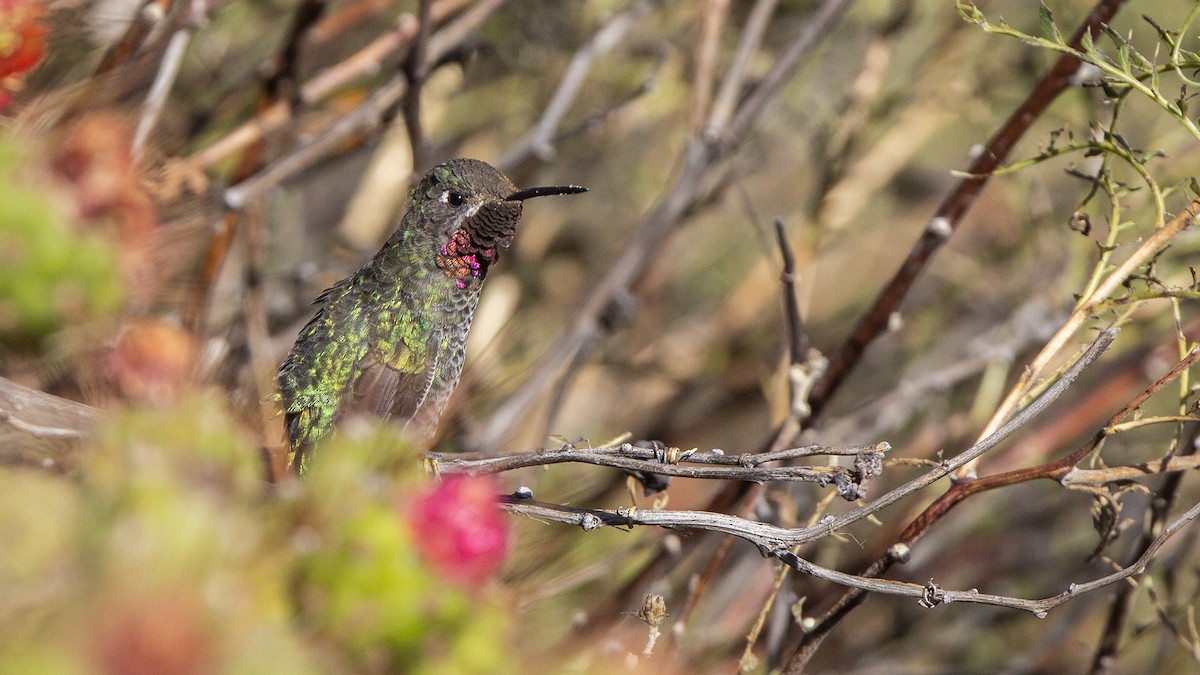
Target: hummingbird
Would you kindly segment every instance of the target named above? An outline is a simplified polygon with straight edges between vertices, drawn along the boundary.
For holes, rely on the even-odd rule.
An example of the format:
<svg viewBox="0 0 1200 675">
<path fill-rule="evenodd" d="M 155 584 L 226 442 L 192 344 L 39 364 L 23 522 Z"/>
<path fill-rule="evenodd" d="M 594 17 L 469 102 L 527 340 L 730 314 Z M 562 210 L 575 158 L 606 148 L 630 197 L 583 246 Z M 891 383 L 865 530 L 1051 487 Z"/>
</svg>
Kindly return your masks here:
<svg viewBox="0 0 1200 675">
<path fill-rule="evenodd" d="M 277 380 L 292 454 L 291 465 L 300 475 L 306 474 L 313 446 L 345 416 L 363 414 L 394 420 L 422 441 L 432 438 L 447 402 L 461 375 L 468 333 L 485 278 L 502 250 L 511 244 L 526 198 L 585 192 L 586 188 L 573 185 L 517 189 L 507 177 L 486 162 L 474 159 L 452 159 L 429 170 L 410 191 L 405 216 L 378 253 L 352 275 L 324 291 L 314 301 L 321 308 L 305 326 L 278 371 Z"/>
</svg>

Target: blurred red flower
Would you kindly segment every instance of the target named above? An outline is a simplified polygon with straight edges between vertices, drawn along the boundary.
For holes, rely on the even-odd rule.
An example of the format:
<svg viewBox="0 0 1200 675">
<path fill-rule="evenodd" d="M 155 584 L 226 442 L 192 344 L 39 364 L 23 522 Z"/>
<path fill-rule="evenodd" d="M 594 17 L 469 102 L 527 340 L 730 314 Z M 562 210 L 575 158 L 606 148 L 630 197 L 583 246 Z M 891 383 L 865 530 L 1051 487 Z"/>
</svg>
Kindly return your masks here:
<svg viewBox="0 0 1200 675">
<path fill-rule="evenodd" d="M 40 22 L 44 10 L 39 0 L 0 0 L 0 109 L 9 103 L 9 92 L 20 85 L 10 80 L 31 69 L 39 63 L 44 54 L 48 28 Z"/>
<path fill-rule="evenodd" d="M 503 563 L 507 540 L 507 530 L 503 515 L 497 507 L 499 487 L 493 477 L 454 475 L 412 499 L 409 510 L 409 520 L 415 535 L 418 551 L 427 564 L 451 579 L 466 584 L 479 584 L 499 570 Z"/>
</svg>

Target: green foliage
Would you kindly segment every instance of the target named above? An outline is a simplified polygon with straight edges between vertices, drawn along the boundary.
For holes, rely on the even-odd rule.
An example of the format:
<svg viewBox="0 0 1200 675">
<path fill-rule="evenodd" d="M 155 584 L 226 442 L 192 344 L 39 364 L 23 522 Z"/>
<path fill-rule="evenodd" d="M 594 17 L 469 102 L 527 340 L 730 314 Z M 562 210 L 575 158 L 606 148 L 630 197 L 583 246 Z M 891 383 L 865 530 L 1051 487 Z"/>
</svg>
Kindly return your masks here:
<svg viewBox="0 0 1200 675">
<path fill-rule="evenodd" d="M 1196 140 L 1200 140 L 1200 125 L 1188 115 L 1188 100 L 1197 95 L 1200 82 L 1192 78 L 1200 69 L 1200 53 L 1182 48 L 1182 39 L 1200 16 L 1200 3 L 1194 6 L 1177 31 L 1169 31 L 1147 16 L 1142 17 L 1159 38 L 1150 57 L 1134 47 L 1132 35 L 1124 35 L 1105 24 L 1099 37 L 1084 31 L 1076 47 L 1059 27 L 1051 10 L 1042 3 L 1039 10 L 1039 36 L 1026 33 L 1001 20 L 993 21 L 975 6 L 961 1 L 956 5 L 963 18 L 990 33 L 1014 37 L 1029 45 L 1076 58 L 1082 65 L 1075 75 L 1083 85 L 1100 89 L 1111 109 L 1110 119 L 1093 121 L 1087 133 L 1078 135 L 1063 127 L 1050 132 L 1049 141 L 1036 156 L 1014 162 L 992 174 L 999 175 L 1021 170 L 1052 159 L 1075 155 L 1084 158 L 1100 157 L 1099 167 L 1090 171 L 1069 167 L 1068 174 L 1091 183 L 1076 211 L 1076 217 L 1086 218 L 1085 206 L 1099 194 L 1107 201 L 1108 230 L 1104 240 L 1097 242 L 1100 254 L 1083 291 L 1077 295 L 1081 304 L 1100 287 L 1102 278 L 1114 268 L 1114 254 L 1123 245 L 1137 243 L 1139 232 L 1136 220 L 1131 220 L 1129 198 L 1144 188 L 1153 209 L 1153 228 L 1162 228 L 1167 218 L 1166 197 L 1183 185 L 1164 185 L 1160 172 L 1152 170 L 1151 162 L 1166 157 L 1163 151 L 1138 148 L 1128 139 L 1121 115 L 1134 97 L 1151 102 Z M 1150 299 L 1195 297 L 1197 289 L 1194 278 L 1190 287 L 1173 287 L 1158 280 L 1152 259 L 1144 272 L 1123 287 L 1134 292 L 1099 304 L 1104 309 Z M 1115 164 L 1124 165 L 1133 171 L 1128 180 L 1118 172 Z M 1088 234 L 1090 224 L 1081 232 Z"/>
<path fill-rule="evenodd" d="M 33 343 L 67 324 L 113 313 L 121 304 L 122 290 L 118 253 L 101 232 L 80 231 L 55 206 L 51 196 L 22 180 L 16 170 L 21 156 L 15 142 L 0 135 L 0 271 L 0 343 Z"/>
<path fill-rule="evenodd" d="M 503 664 L 507 619 L 499 597 L 487 589 L 472 592 L 450 585 L 418 558 L 407 522 L 404 494 L 423 482 L 417 471 L 383 473 L 377 464 L 403 441 L 385 433 L 332 442 L 311 482 L 274 487 L 261 482 L 258 455 L 216 396 L 197 396 L 172 409 L 130 409 L 110 415 L 79 482 L 7 469 L 0 471 L 0 533 L 7 549 L 0 559 L 0 672 L 89 672 L 139 667 L 155 672 L 422 672 L 483 672 Z"/>
<path fill-rule="evenodd" d="M 322 448 L 292 510 L 296 535 L 302 543 L 293 573 L 303 626 L 345 648 L 345 655 L 359 666 L 386 663 L 389 671 L 472 672 L 504 670 L 506 618 L 500 607 L 482 595 L 471 595 L 449 585 L 419 559 L 411 530 L 399 517 L 407 514 L 406 496 L 422 484 L 414 469 L 418 464 L 414 454 L 395 450 L 406 447 L 404 439 L 382 430 L 374 433 L 335 436 Z"/>
<path fill-rule="evenodd" d="M 1118 97 L 1129 91 L 1136 91 L 1151 100 L 1177 119 L 1195 139 L 1200 140 L 1200 126 L 1187 116 L 1187 85 L 1199 84 L 1185 75 L 1185 71 L 1195 73 L 1200 67 L 1200 54 L 1183 49 L 1178 37 L 1185 34 L 1200 15 L 1200 5 L 1193 9 L 1177 33 L 1168 31 L 1147 18 L 1168 50 L 1168 62 L 1160 65 L 1134 48 L 1131 40 L 1106 25 L 1103 29 L 1104 36 L 1113 46 L 1108 50 L 1089 32 L 1082 34 L 1078 48 L 1071 45 L 1056 24 L 1052 13 L 1043 3 L 1039 13 L 1040 37 L 1025 33 L 1002 21 L 992 22 L 974 5 L 959 2 L 957 6 L 961 15 L 987 32 L 1015 37 L 1032 46 L 1070 55 L 1096 68 L 1102 74 L 1106 88 Z M 1177 97 L 1169 96 L 1162 87 L 1160 76 L 1168 72 L 1177 74 L 1185 83 L 1184 92 Z"/>
</svg>

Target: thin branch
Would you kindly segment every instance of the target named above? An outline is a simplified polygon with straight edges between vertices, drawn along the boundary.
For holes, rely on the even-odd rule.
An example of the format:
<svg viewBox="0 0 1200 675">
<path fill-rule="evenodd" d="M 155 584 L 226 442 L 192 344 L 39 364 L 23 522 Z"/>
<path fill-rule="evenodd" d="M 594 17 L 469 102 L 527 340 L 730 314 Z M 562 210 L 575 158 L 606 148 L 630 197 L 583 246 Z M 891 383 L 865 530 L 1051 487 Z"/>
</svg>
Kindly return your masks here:
<svg viewBox="0 0 1200 675">
<path fill-rule="evenodd" d="M 395 28 L 378 37 L 366 46 L 340 63 L 323 70 L 300 87 L 296 102 L 301 105 L 311 105 L 331 95 L 342 87 L 365 75 L 377 72 L 386 59 L 408 47 L 418 28 L 418 21 L 411 13 L 398 17 Z M 184 160 L 177 160 L 173 169 L 184 179 L 190 179 L 234 153 L 281 129 L 292 121 L 293 105 L 288 101 L 278 101 L 215 142 Z M 463 0 L 442 0 L 434 4 L 431 12 L 435 23 L 441 22 L 463 5 Z M 490 4 L 495 5 L 498 0 L 491 0 Z"/>
<path fill-rule="evenodd" d="M 714 81 L 714 74 L 720 47 L 720 36 L 729 11 L 730 0 L 708 0 L 703 15 L 700 41 L 696 52 L 690 129 L 693 134 L 701 132 L 710 106 Z"/>
<path fill-rule="evenodd" d="M 408 85 L 402 100 L 402 110 L 411 148 L 413 168 L 423 167 L 427 142 L 421 118 L 421 94 L 430 69 L 426 51 L 431 29 L 431 0 L 418 0 L 418 31 L 414 38 L 404 70 Z"/>
<path fill-rule="evenodd" d="M 1109 610 L 1104 631 L 1100 638 L 1092 661 L 1091 672 L 1096 673 L 1108 672 L 1120 646 L 1121 635 L 1134 599 L 1135 587 L 1126 584 L 1116 595 Z M 1143 553 L 1151 545 L 1154 534 L 1166 521 L 1171 508 L 1177 500 L 1182 487 L 1182 473 L 1171 474 L 1158 491 L 1155 499 L 1150 501 L 1150 520 L 1148 526 L 1144 528 L 1139 545 Z M 1200 431 L 1200 424 L 1193 423 L 1183 427 L 1184 431 L 1179 434 L 1175 447 L 1179 456 L 1169 458 L 1165 464 L 1169 466 L 1183 459 L 1196 459 L 1196 438 Z"/>
<path fill-rule="evenodd" d="M 719 134 L 725 129 L 735 109 L 736 103 L 742 94 L 750 62 L 760 48 L 763 36 L 777 5 L 777 0 L 757 0 L 746 20 L 733 60 L 726 72 L 719 91 L 709 113 L 706 125 L 713 132 Z"/>
<path fill-rule="evenodd" d="M 1036 467 L 1025 468 L 976 479 L 961 479 L 914 518 L 884 555 L 869 565 L 863 576 L 882 576 L 894 563 L 904 561 L 912 547 L 929 529 L 959 503 L 974 494 L 1036 479 L 1062 480 L 1076 464 L 1091 453 L 1103 439 L 1107 428 L 1135 410 L 1153 394 L 1191 367 L 1200 356 L 1200 350 L 1193 350 L 1165 374 L 1132 399 L 1119 411 L 1085 444 L 1065 458 Z M 865 599 L 865 594 L 855 589 L 843 594 L 832 607 L 804 632 L 799 647 L 792 657 L 788 672 L 799 672 L 832 628 Z"/>
<path fill-rule="evenodd" d="M 545 162 L 554 156 L 554 136 L 595 62 L 621 42 L 628 33 L 660 1 L 636 0 L 614 15 L 594 35 L 590 40 L 576 51 L 565 71 L 556 90 L 535 126 L 497 161 L 496 165 L 502 172 L 510 169 L 532 155 Z"/>
<path fill-rule="evenodd" d="M 162 58 L 160 67 L 146 97 L 146 101 L 132 140 L 132 154 L 136 162 L 142 155 L 147 139 L 157 122 L 178 74 L 185 53 L 193 32 L 202 25 L 205 19 L 205 0 L 190 0 L 190 16 L 184 25 L 173 34 Z"/>
<path fill-rule="evenodd" d="M 927 486 L 981 456 L 1005 438 L 1038 415 L 1070 386 L 1080 374 L 1104 352 L 1116 337 L 1118 331 L 1114 328 L 1102 332 L 1076 363 L 1063 374 L 1062 378 L 1033 403 L 1000 429 L 952 459 L 941 462 L 938 467 L 919 478 L 897 488 L 866 505 L 833 519 L 829 526 L 838 529 L 874 513 Z"/>
<path fill-rule="evenodd" d="M 298 146 L 251 178 L 227 190 L 224 196 L 226 204 L 231 208 L 238 209 L 253 199 L 299 173 L 353 135 L 377 128 L 389 110 L 393 108 L 407 89 L 407 79 L 402 73 L 394 76 L 374 91 L 368 99 L 318 132 L 310 142 Z M 506 0 L 483 0 L 430 38 L 428 49 L 428 60 L 435 62 L 474 30 Z"/>
<path fill-rule="evenodd" d="M 1027 367 L 984 429 L 985 434 L 1009 416 L 1026 394 L 1027 387 L 1047 370 L 1055 357 L 1091 316 L 1097 304 L 1105 299 L 1130 277 L 1136 269 L 1153 258 L 1178 234 L 1193 224 L 1200 213 L 1200 198 L 1196 198 L 1166 224 L 1157 229 L 1139 245 L 1137 249 L 1098 285 L 1090 297 L 1081 299 L 1068 319 Z"/>
<path fill-rule="evenodd" d="M 938 208 L 924 231 L 897 272 L 880 293 L 832 360 L 830 367 L 812 394 L 809 402 L 817 415 L 827 404 L 851 370 L 856 366 L 867 347 L 887 329 L 889 317 L 898 309 L 918 275 L 957 228 L 966 212 L 974 203 L 989 179 L 989 174 L 1000 165 L 1019 141 L 1063 90 L 1068 88 L 1081 63 L 1077 58 L 1064 53 L 977 156 L 968 169 L 969 176 L 961 180 Z M 1096 34 L 1117 12 L 1126 0 L 1101 0 L 1093 9 L 1072 38 L 1071 45 L 1079 46 L 1082 36 Z"/>
<path fill-rule="evenodd" d="M 270 75 L 266 78 L 263 86 L 265 95 L 273 100 L 277 98 L 284 83 L 290 83 L 293 88 L 298 81 L 297 76 L 301 46 L 304 37 L 317 26 L 326 8 L 326 0 L 301 0 L 294 11 L 287 37 L 277 54 Z"/>
<path fill-rule="evenodd" d="M 604 123 L 609 117 L 654 90 L 661 70 L 667 59 L 667 51 L 662 49 L 657 56 L 654 66 L 638 86 L 621 98 L 611 102 L 607 106 L 588 115 L 580 121 L 556 134 L 552 141 L 552 145 L 560 145 L 567 139 L 597 127 Z M 497 162 L 497 168 L 501 168 L 501 164 Z"/>
<path fill-rule="evenodd" d="M 793 38 L 787 50 L 741 104 L 727 128 L 721 130 L 720 140 L 693 137 L 683 150 L 682 165 L 666 194 L 642 223 L 591 294 L 583 303 L 571 325 L 525 383 L 516 391 L 470 436 L 468 447 L 496 447 L 516 422 L 527 417 L 530 410 L 565 366 L 596 345 L 604 330 L 601 318 L 613 301 L 627 294 L 671 233 L 707 194 L 706 186 L 717 163 L 736 149 L 764 108 L 794 74 L 801 60 L 823 38 L 831 34 L 830 28 L 842 15 L 851 0 L 826 0 Z"/>
<path fill-rule="evenodd" d="M 919 477 L 858 508 L 836 517 L 830 516 L 814 526 L 789 529 L 721 513 L 698 511 L 617 510 L 581 509 L 512 498 L 505 504 L 508 510 L 548 520 L 573 524 L 592 529 L 605 525 L 633 526 L 637 525 L 706 530 L 732 535 L 772 549 L 787 548 L 808 543 L 835 533 L 856 522 L 865 518 L 950 474 L 953 470 L 989 450 L 1039 414 L 1065 391 L 1107 348 L 1116 336 L 1117 330 L 1111 329 L 1101 333 L 1080 359 L 1032 405 L 993 435 Z M 663 467 L 656 465 L 651 470 L 660 471 Z"/>
<path fill-rule="evenodd" d="M 427 50 L 428 54 L 427 62 L 436 63 L 444 56 L 463 42 L 488 18 L 508 0 L 480 0 L 451 23 L 431 36 Z M 433 11 L 434 21 L 439 22 L 436 6 Z M 459 6 L 458 0 L 454 0 L 455 4 Z"/>
<path fill-rule="evenodd" d="M 285 82 L 294 88 L 302 40 L 307 32 L 321 16 L 325 5 L 324 0 L 303 0 L 295 9 L 287 37 L 275 57 L 272 72 L 264 78 L 257 106 L 261 110 L 289 102 L 293 105 L 297 104 L 298 91 L 290 91 L 288 97 L 282 96 Z M 238 228 L 239 214 L 227 211 L 216 223 L 192 297 L 185 307 L 185 324 L 197 329 L 206 309 L 213 285 L 223 265 Z M 261 138 L 246 145 L 231 175 L 232 182 L 242 182 L 261 169 L 263 160 L 263 143 Z"/>
<path fill-rule="evenodd" d="M 940 464 L 924 476 L 903 485 L 877 500 L 842 517 L 840 521 L 831 517 L 821 522 L 820 527 L 803 528 L 804 532 L 829 531 L 821 528 L 840 528 L 849 524 L 846 518 L 852 514 L 854 519 L 864 518 L 947 475 L 959 466 L 978 456 L 1000 441 L 1000 436 L 969 449 L 954 459 Z M 728 539 L 721 542 L 692 586 L 680 617 L 681 622 L 685 621 L 698 603 L 700 595 L 711 577 L 715 575 L 732 550 L 733 540 Z M 761 484 L 754 484 L 744 491 L 734 490 L 731 484 L 709 503 L 708 509 L 722 509 L 744 497 L 740 513 L 743 518 L 750 514 L 763 489 Z M 1072 382 L 1111 342 L 1116 331 L 1105 331 L 1088 349 L 1085 356 L 1070 367 L 1069 371 Z M 1038 400 L 1038 411 L 1031 406 L 1023 412 L 1020 421 L 1001 429 L 1006 435 L 1029 420 L 1070 385 L 1070 381 L 1060 380 Z M 643 579 L 672 557 L 662 550 L 657 557 L 646 567 L 638 579 Z M 686 540 L 690 546 L 695 546 L 700 537 L 692 537 Z M 788 539 L 783 542 L 795 545 L 808 542 Z M 783 428 L 772 443 L 781 443 Z M 868 571 L 867 576 L 878 573 L 873 569 Z"/>
<path fill-rule="evenodd" d="M 404 74 L 397 74 L 373 92 L 369 98 L 357 107 L 320 131 L 310 141 L 296 146 L 285 155 L 251 177 L 226 190 L 224 194 L 225 204 L 232 209 L 241 209 L 264 194 L 302 171 L 340 145 L 349 137 L 378 127 L 386 114 L 402 96 L 407 86 Z"/>
<path fill-rule="evenodd" d="M 837 466 L 801 466 L 765 468 L 760 465 L 768 462 L 826 453 L 817 448 L 798 448 L 774 454 L 766 459 L 760 455 L 729 456 L 720 451 L 684 453 L 663 452 L 626 443 L 619 446 L 593 449 L 568 446 L 546 451 L 477 459 L 464 458 L 443 454 L 427 455 L 435 473 L 496 473 L 534 466 L 573 462 L 612 467 L 627 470 L 688 478 L 754 481 L 802 481 L 836 485 L 840 494 L 849 501 L 862 497 L 862 482 L 881 473 L 883 453 L 890 447 L 885 443 L 853 449 L 857 458 L 853 469 Z M 852 449 L 841 448 L 827 454 L 848 454 Z M 686 464 L 699 464 L 705 466 L 690 466 Z"/>
<path fill-rule="evenodd" d="M 24 421 L 14 415 L 12 411 L 0 409 L 0 422 L 34 438 L 43 439 L 81 439 L 88 435 L 84 430 L 41 425 Z"/>
<path fill-rule="evenodd" d="M 400 0 L 359 0 L 350 4 L 341 4 L 320 18 L 312 27 L 309 35 L 313 44 L 326 44 L 343 35 L 350 29 L 390 9 L 395 5 L 400 4 Z M 464 5 L 471 0 L 458 0 L 458 5 Z"/>
<path fill-rule="evenodd" d="M 25 387 L 0 376 L 0 465 L 22 465 L 69 472 L 78 467 L 87 448 L 79 442 L 92 434 L 100 419 L 99 411 L 87 405 Z"/>
<path fill-rule="evenodd" d="M 1079 462 L 1098 448 L 1103 440 L 1119 422 L 1141 407 L 1149 398 L 1200 361 L 1200 347 L 1194 348 L 1154 382 L 1125 404 L 1122 408 L 1109 418 L 1108 422 L 1084 445 L 1063 459 L 1048 465 L 1058 467 L 1058 471 L 1053 477 L 1060 479 Z"/>
<path fill-rule="evenodd" d="M 963 591 L 948 591 L 940 588 L 931 581 L 925 585 L 857 576 L 826 569 L 804 560 L 787 551 L 776 554 L 782 561 L 807 574 L 861 590 L 921 598 L 923 606 L 930 607 L 951 602 L 967 602 L 1007 607 L 1030 612 L 1043 619 L 1049 610 L 1085 593 L 1100 589 L 1144 572 L 1158 550 L 1176 533 L 1200 515 L 1200 502 L 1182 516 L 1173 522 L 1159 534 L 1134 563 L 1114 573 L 1086 583 L 1072 585 L 1064 592 L 1039 600 L 1029 600 L 1013 597 L 979 593 L 975 590 Z"/>
<path fill-rule="evenodd" d="M 106 74 L 129 59 L 162 29 L 173 0 L 143 0 L 140 6 L 133 14 L 124 35 L 111 46 L 98 65 L 93 77 Z"/>
<path fill-rule="evenodd" d="M 1175 534 L 1200 514 L 1200 503 L 1166 527 L 1134 563 L 1117 572 L 1086 583 L 1072 585 L 1064 592 L 1044 599 L 1034 600 L 969 591 L 948 591 L 931 582 L 924 585 L 848 574 L 819 566 L 797 556 L 789 548 L 803 541 L 782 541 L 787 533 L 797 532 L 725 515 L 705 512 L 626 510 L 616 512 L 576 508 L 507 496 L 500 504 L 504 510 L 536 519 L 575 525 L 588 532 L 604 526 L 625 527 L 648 525 L 678 529 L 704 529 L 732 535 L 755 544 L 763 554 L 775 557 L 800 572 L 859 590 L 920 598 L 926 607 L 955 602 L 986 604 L 1021 609 L 1043 618 L 1049 610 L 1079 595 L 1102 588 L 1143 572 L 1159 549 Z M 822 525 L 811 541 L 832 534 L 835 530 Z"/>
<path fill-rule="evenodd" d="M 902 386 L 837 418 L 824 417 L 821 423 L 821 434 L 830 438 L 861 440 L 888 436 L 931 402 L 932 398 L 983 372 L 991 363 L 1012 361 L 1019 354 L 1039 345 L 1045 337 L 1045 327 L 1059 324 L 1064 315 L 1042 299 L 1034 299 L 1017 309 L 1004 323 L 973 334 L 947 336 L 942 349 L 926 353 L 923 357 L 905 368 L 898 378 Z"/>
<path fill-rule="evenodd" d="M 1066 487 L 1078 487 L 1087 486 L 1096 487 L 1113 483 L 1133 481 L 1150 476 L 1194 470 L 1200 468 L 1200 455 L 1189 455 L 1125 466 L 1108 467 L 1101 469 L 1084 469 L 1074 468 L 1059 480 Z"/>
<path fill-rule="evenodd" d="M 726 141 L 743 138 L 760 116 L 767 105 L 773 101 L 780 91 L 792 78 L 802 60 L 823 40 L 831 36 L 831 28 L 840 18 L 850 4 L 849 0 L 826 0 L 799 29 L 784 52 L 775 62 L 764 77 L 754 86 L 740 103 L 729 122 L 728 128 L 716 130 Z"/>
<path fill-rule="evenodd" d="M 780 277 L 783 294 L 785 325 L 787 330 L 789 357 L 789 363 L 794 366 L 799 365 L 803 362 L 808 340 L 799 311 L 799 304 L 795 284 L 795 257 L 788 241 L 785 227 L 781 218 L 775 218 L 775 233 L 781 256 L 782 268 Z"/>
<path fill-rule="evenodd" d="M 773 445 L 790 441 L 804 420 L 812 413 L 807 401 L 812 388 L 823 373 L 829 361 L 816 350 L 808 350 L 808 338 L 799 309 L 799 303 L 796 290 L 796 276 L 794 255 L 790 246 L 782 219 L 775 218 L 775 232 L 782 259 L 781 281 L 789 361 L 787 372 L 789 391 L 788 419 L 781 426 Z"/>
<path fill-rule="evenodd" d="M 570 458 L 550 461 L 539 461 L 530 458 L 551 457 L 556 453 L 571 451 L 604 455 L 615 455 L 637 459 L 676 463 L 685 462 L 711 465 L 757 467 L 771 462 L 819 456 L 862 456 L 887 453 L 892 449 L 889 443 L 880 443 L 851 446 L 831 446 L 809 445 L 785 449 L 769 453 L 754 453 L 732 454 L 720 449 L 712 449 L 705 451 L 673 452 L 679 449 L 673 448 L 662 451 L 626 443 L 616 446 L 581 449 L 569 444 L 557 449 L 510 455 L 485 455 L 478 453 L 429 453 L 425 456 L 433 463 L 435 470 L 444 465 L 454 464 L 465 468 L 460 472 L 471 473 L 475 470 L 469 468 L 470 462 L 481 462 L 480 466 L 489 466 L 487 473 L 501 472 L 526 467 L 574 460 Z"/>
</svg>

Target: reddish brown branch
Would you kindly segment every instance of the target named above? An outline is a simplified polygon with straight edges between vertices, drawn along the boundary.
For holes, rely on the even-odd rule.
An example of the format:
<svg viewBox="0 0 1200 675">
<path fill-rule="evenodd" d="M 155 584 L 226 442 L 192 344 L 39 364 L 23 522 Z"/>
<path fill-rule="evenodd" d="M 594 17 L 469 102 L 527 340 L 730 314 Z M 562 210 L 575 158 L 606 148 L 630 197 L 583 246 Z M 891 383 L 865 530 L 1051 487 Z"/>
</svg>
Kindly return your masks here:
<svg viewBox="0 0 1200 675">
<path fill-rule="evenodd" d="M 302 41 L 307 33 L 315 26 L 324 13 L 326 6 L 325 0 L 302 0 L 294 12 L 288 35 L 275 58 L 271 74 L 265 79 L 263 87 L 267 96 L 273 99 L 278 97 L 279 92 L 285 83 L 295 83 L 298 63 Z"/>
<path fill-rule="evenodd" d="M 172 0 L 144 0 L 131 18 L 129 26 L 121 38 L 111 46 L 99 63 L 93 77 L 106 74 L 127 61 L 141 48 L 149 37 L 160 30 L 171 8 Z"/>
<path fill-rule="evenodd" d="M 277 106 L 287 108 L 294 102 L 281 98 L 280 94 L 285 82 L 294 81 L 302 41 L 307 31 L 312 28 L 323 13 L 325 3 L 321 0 L 304 0 L 296 8 L 288 35 L 274 60 L 272 71 L 263 81 L 257 108 L 261 114 Z M 209 241 L 197 285 L 185 309 L 185 324 L 197 328 L 204 315 L 210 292 L 233 241 L 240 216 L 239 212 L 229 211 L 222 215 L 213 236 Z M 250 177 L 263 166 L 263 140 L 261 136 L 250 141 L 240 156 L 232 177 L 235 183 Z"/>
<path fill-rule="evenodd" d="M 991 490 L 1037 479 L 1049 479 L 1060 481 L 1084 458 L 1098 447 L 1110 427 L 1131 414 L 1149 398 L 1200 360 L 1200 347 L 1177 363 L 1161 377 L 1133 398 L 1115 414 L 1082 446 L 1064 458 L 1038 466 L 1020 469 L 976 479 L 960 479 L 909 523 L 893 545 L 864 571 L 862 577 L 882 576 L 894 563 L 905 561 L 908 552 L 931 528 L 956 506 L 970 496 Z M 865 599 L 866 590 L 852 588 L 844 593 L 830 610 L 820 617 L 814 626 L 799 638 L 800 646 L 793 655 L 787 672 L 800 672 L 795 668 L 803 668 L 826 634 L 845 616 Z"/>
<path fill-rule="evenodd" d="M 323 70 L 299 87 L 297 99 L 300 104 L 311 104 L 323 99 L 361 76 L 377 71 L 384 60 L 407 48 L 418 30 L 418 21 L 412 14 L 405 14 L 398 19 L 395 28 L 381 35 L 357 52 L 340 63 Z M 286 101 L 279 101 L 266 108 L 219 140 L 188 158 L 176 162 L 177 180 L 190 180 L 211 166 L 287 125 L 293 118 L 293 105 Z M 440 23 L 463 6 L 463 0 L 443 0 L 435 3 L 431 9 L 434 23 Z"/>
<path fill-rule="evenodd" d="M 1012 114 L 968 168 L 968 176 L 962 179 L 942 203 L 898 270 L 843 344 L 809 398 L 814 416 L 823 409 L 850 371 L 854 368 L 869 345 L 887 329 L 889 318 L 897 311 L 917 277 L 935 254 L 959 226 L 963 216 L 974 203 L 993 172 L 1052 103 L 1069 85 L 1081 62 L 1073 56 L 1064 53 L 1034 88 L 1027 98 Z M 1091 11 L 1069 43 L 1078 49 L 1084 34 L 1096 35 L 1120 9 L 1126 0 L 1101 0 Z"/>
</svg>

